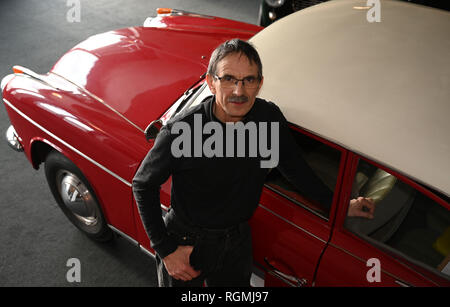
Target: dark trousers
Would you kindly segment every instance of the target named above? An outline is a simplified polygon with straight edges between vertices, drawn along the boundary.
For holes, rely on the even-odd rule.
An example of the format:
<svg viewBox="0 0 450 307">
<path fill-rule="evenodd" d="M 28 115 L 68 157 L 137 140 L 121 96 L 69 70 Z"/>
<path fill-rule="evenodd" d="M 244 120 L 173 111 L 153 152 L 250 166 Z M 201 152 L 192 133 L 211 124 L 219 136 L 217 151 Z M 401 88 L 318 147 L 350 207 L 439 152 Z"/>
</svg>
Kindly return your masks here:
<svg viewBox="0 0 450 307">
<path fill-rule="evenodd" d="M 210 287 L 223 287 L 227 286 L 244 287 L 249 287 L 253 264 L 252 251 L 251 230 L 247 222 L 226 229 L 216 230 L 200 228 L 189 225 L 176 216 L 172 209 L 165 217 L 165 223 L 170 236 L 175 237 L 179 245 L 189 245 L 194 246 L 190 259 L 190 263 L 193 268 L 202 272 L 198 277 L 190 281 L 185 282 L 171 277 L 168 273 L 161 258 L 156 254 L 158 280 L 159 287 L 201 287 L 204 283 Z"/>
</svg>

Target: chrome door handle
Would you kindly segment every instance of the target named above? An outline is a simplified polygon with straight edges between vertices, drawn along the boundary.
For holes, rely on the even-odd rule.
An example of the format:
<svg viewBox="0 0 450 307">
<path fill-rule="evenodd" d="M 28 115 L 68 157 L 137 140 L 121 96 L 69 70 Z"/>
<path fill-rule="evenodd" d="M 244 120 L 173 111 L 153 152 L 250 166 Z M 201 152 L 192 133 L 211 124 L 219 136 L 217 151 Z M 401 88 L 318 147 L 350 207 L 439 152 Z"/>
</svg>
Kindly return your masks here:
<svg viewBox="0 0 450 307">
<path fill-rule="evenodd" d="M 264 260 L 266 264 L 269 268 L 269 273 L 281 279 L 292 286 L 297 287 L 303 287 L 307 285 L 307 279 L 303 278 L 299 278 L 282 272 L 269 262 L 269 260 L 265 256 Z"/>
<path fill-rule="evenodd" d="M 411 286 L 399 280 L 395 280 L 394 282 L 400 286 L 403 287 L 411 287 Z"/>
</svg>

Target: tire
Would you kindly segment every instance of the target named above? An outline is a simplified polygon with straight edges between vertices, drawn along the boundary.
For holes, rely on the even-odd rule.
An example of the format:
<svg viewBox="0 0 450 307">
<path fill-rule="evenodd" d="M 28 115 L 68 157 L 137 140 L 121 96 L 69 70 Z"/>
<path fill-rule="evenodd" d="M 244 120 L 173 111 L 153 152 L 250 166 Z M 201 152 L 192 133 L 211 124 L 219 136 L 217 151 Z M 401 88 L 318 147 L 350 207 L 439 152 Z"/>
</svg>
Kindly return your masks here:
<svg viewBox="0 0 450 307">
<path fill-rule="evenodd" d="M 112 230 L 108 227 L 101 208 L 90 184 L 80 170 L 66 157 L 60 153 L 53 150 L 47 156 L 45 160 L 45 173 L 48 184 L 53 195 L 58 205 L 69 220 L 80 230 L 90 238 L 96 241 L 105 242 L 112 240 L 114 238 Z"/>
</svg>

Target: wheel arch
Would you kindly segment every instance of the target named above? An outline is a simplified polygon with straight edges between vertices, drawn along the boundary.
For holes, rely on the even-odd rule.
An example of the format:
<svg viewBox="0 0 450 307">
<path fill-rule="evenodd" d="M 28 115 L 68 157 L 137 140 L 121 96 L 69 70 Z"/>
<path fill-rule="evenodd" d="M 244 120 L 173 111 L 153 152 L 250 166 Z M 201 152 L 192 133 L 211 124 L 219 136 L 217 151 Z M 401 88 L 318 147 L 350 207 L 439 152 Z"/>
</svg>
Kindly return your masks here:
<svg viewBox="0 0 450 307">
<path fill-rule="evenodd" d="M 64 155 L 67 157 L 67 156 L 59 147 L 45 139 L 39 138 L 35 138 L 29 143 L 31 143 L 30 148 L 30 158 L 33 168 L 37 170 L 41 166 L 39 165 L 46 161 L 45 160 L 48 154 L 53 150 L 55 150 Z"/>
<path fill-rule="evenodd" d="M 104 213 L 105 212 L 105 208 L 102 203 L 98 196 L 98 192 L 95 186 L 91 180 L 89 180 L 89 177 L 84 170 L 82 166 L 75 163 L 76 159 L 73 159 L 72 155 L 67 151 L 63 150 L 62 148 L 46 139 L 37 137 L 31 140 L 30 153 L 31 162 L 34 169 L 39 169 L 40 165 L 45 162 L 46 158 L 51 151 L 56 151 L 65 157 L 76 166 L 83 176 L 88 182 L 91 188 L 96 195 L 96 199 L 99 204 Z"/>
</svg>

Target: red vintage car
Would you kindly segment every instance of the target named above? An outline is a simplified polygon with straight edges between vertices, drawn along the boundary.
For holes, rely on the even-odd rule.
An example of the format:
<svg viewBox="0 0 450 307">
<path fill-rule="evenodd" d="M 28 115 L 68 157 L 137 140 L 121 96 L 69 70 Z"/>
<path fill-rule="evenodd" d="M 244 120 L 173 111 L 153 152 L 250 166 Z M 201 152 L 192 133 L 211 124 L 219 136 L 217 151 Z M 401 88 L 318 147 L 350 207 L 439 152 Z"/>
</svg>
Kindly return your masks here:
<svg viewBox="0 0 450 307">
<path fill-rule="evenodd" d="M 266 28 L 234 21 L 175 10 L 159 10 L 156 17 L 148 18 L 142 27 L 131 27 L 92 36 L 68 51 L 47 74 L 37 74 L 23 67 L 13 66 L 14 73 L 3 78 L 1 85 L 4 104 L 12 124 L 6 133 L 8 142 L 16 151 L 23 151 L 35 169 L 44 164 L 46 177 L 56 201 L 72 223 L 94 240 L 107 241 L 116 233 L 129 240 L 147 254 L 153 255 L 132 195 L 131 182 L 140 163 L 150 148 L 159 127 L 175 114 L 199 103 L 210 94 L 204 76 L 212 50 L 225 40 L 236 37 L 250 40 L 260 52 L 265 80 L 260 96 L 277 104 L 291 124 L 293 135 L 304 151 L 304 158 L 334 193 L 331 209 L 305 197 L 288 183 L 275 168 L 270 172 L 257 209 L 251 221 L 254 244 L 254 286 L 450 286 L 450 123 L 448 119 L 450 95 L 450 35 L 450 14 L 444 11 L 395 1 L 382 1 L 380 22 L 370 22 L 366 1 L 329 1 L 292 14 Z M 372 197 L 377 205 L 373 219 L 348 215 L 350 200 L 358 197 Z M 170 206 L 170 179 L 161 189 L 162 213 Z"/>
</svg>

